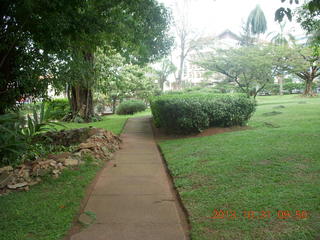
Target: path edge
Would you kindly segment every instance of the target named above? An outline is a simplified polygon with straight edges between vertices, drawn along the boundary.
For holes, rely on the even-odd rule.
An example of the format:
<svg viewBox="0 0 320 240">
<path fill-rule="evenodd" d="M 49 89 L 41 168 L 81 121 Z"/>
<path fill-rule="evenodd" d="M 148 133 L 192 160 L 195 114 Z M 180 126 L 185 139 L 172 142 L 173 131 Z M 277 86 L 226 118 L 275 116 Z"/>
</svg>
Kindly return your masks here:
<svg viewBox="0 0 320 240">
<path fill-rule="evenodd" d="M 167 177 L 171 193 L 172 193 L 174 197 L 177 201 L 175 201 L 176 208 L 179 216 L 184 234 L 186 238 L 186 240 L 190 240 L 191 238 L 191 225 L 189 217 L 190 216 L 182 201 L 181 197 L 174 183 L 174 181 L 170 170 L 168 166 L 168 164 L 160 147 L 155 137 L 154 126 L 152 123 L 152 117 L 150 117 L 149 122 L 151 126 L 152 130 L 153 138 L 155 142 L 157 148 L 160 154 L 162 163 L 164 167 Z"/>
</svg>

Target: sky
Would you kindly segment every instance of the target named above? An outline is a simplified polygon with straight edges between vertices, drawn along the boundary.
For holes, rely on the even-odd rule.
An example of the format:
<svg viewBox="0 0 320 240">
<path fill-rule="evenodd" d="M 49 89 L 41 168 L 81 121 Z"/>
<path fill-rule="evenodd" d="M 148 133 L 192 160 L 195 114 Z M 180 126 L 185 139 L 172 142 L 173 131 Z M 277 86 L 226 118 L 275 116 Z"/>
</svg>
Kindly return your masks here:
<svg viewBox="0 0 320 240">
<path fill-rule="evenodd" d="M 282 6 L 288 6 L 293 9 L 299 5 L 294 4 L 290 5 L 289 3 L 285 4 L 278 0 L 158 0 L 166 5 L 167 7 L 172 8 L 173 16 L 176 17 L 182 12 L 183 15 L 188 16 L 189 22 L 193 29 L 203 35 L 216 35 L 222 32 L 226 29 L 229 29 L 238 35 L 241 30 L 242 23 L 245 22 L 251 10 L 254 9 L 257 4 L 259 4 L 265 14 L 267 20 L 268 26 L 267 32 L 279 31 L 279 24 L 274 21 L 274 14 L 277 9 Z M 301 35 L 303 32 L 298 23 L 288 21 L 286 24 L 285 30 L 295 35 Z M 186 3 L 190 6 L 181 11 L 176 6 L 177 2 L 180 7 Z"/>
</svg>

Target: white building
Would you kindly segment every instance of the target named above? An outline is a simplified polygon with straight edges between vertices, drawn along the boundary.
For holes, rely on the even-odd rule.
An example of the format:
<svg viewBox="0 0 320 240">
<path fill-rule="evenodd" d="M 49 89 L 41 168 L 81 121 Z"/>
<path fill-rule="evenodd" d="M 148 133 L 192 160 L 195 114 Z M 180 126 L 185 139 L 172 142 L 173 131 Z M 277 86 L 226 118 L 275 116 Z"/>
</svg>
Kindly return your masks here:
<svg viewBox="0 0 320 240">
<path fill-rule="evenodd" d="M 209 82 L 213 83 L 222 79 L 220 74 L 217 74 L 212 77 L 205 76 L 206 71 L 196 64 L 194 62 L 201 54 L 208 53 L 213 51 L 213 49 L 220 48 L 224 49 L 232 47 L 236 47 L 240 45 L 240 37 L 228 29 L 216 36 L 211 36 L 202 38 L 198 40 L 200 47 L 199 49 L 191 51 L 188 56 L 184 64 L 184 66 L 182 78 L 182 82 L 187 86 L 193 86 L 198 84 L 202 82 Z M 174 76 L 172 74 L 166 83 L 164 87 L 165 91 L 172 90 L 176 90 L 176 81 Z"/>
</svg>

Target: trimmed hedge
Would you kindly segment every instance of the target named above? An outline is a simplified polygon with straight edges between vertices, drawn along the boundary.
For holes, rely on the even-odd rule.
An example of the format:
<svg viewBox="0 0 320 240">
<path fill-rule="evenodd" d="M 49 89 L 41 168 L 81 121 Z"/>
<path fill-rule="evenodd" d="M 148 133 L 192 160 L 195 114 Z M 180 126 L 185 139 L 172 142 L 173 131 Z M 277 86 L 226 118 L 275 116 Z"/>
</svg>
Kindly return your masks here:
<svg viewBox="0 0 320 240">
<path fill-rule="evenodd" d="M 129 100 L 121 103 L 118 107 L 116 111 L 116 114 L 121 115 L 128 115 L 128 114 L 132 115 L 132 114 L 146 110 L 146 106 L 143 101 L 139 100 Z"/>
<path fill-rule="evenodd" d="M 186 133 L 200 132 L 205 129 L 211 127 L 218 127 L 242 126 L 249 120 L 255 110 L 256 104 L 254 100 L 242 95 L 202 94 L 167 94 L 153 98 L 151 101 L 151 109 L 156 127 L 162 127 L 170 132 L 188 134 Z"/>
</svg>

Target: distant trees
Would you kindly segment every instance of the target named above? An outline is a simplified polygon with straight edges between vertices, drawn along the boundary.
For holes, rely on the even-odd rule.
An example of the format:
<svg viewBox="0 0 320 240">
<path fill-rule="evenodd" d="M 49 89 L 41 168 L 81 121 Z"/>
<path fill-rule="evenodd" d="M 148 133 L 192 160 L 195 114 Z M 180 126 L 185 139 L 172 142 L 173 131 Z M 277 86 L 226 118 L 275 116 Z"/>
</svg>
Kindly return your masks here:
<svg viewBox="0 0 320 240">
<path fill-rule="evenodd" d="M 154 71 L 156 75 L 159 85 L 160 90 L 163 91 L 164 89 L 164 83 L 167 82 L 168 78 L 168 76 L 176 71 L 177 69 L 173 63 L 167 58 L 164 58 L 159 62 L 157 67 L 154 68 Z"/>
<path fill-rule="evenodd" d="M 279 58 L 278 52 L 271 46 L 258 46 L 246 46 L 238 48 L 226 49 L 219 49 L 215 52 L 207 55 L 198 61 L 198 65 L 209 71 L 216 72 L 224 75 L 230 82 L 234 82 L 238 85 L 239 89 L 249 97 L 250 96 L 256 97 L 258 93 L 262 91 L 268 83 L 273 83 L 275 77 L 280 69 L 278 58 Z"/>
<path fill-rule="evenodd" d="M 155 82 L 155 77 L 149 72 L 153 71 L 148 67 L 127 63 L 124 57 L 114 51 L 109 51 L 106 54 L 101 48 L 96 52 L 94 68 L 96 75 L 96 83 L 94 87 L 95 91 L 105 94 L 112 103 L 112 109 L 114 113 L 117 102 L 125 98 L 130 98 L 134 97 L 146 100 L 158 89 Z"/>
</svg>

